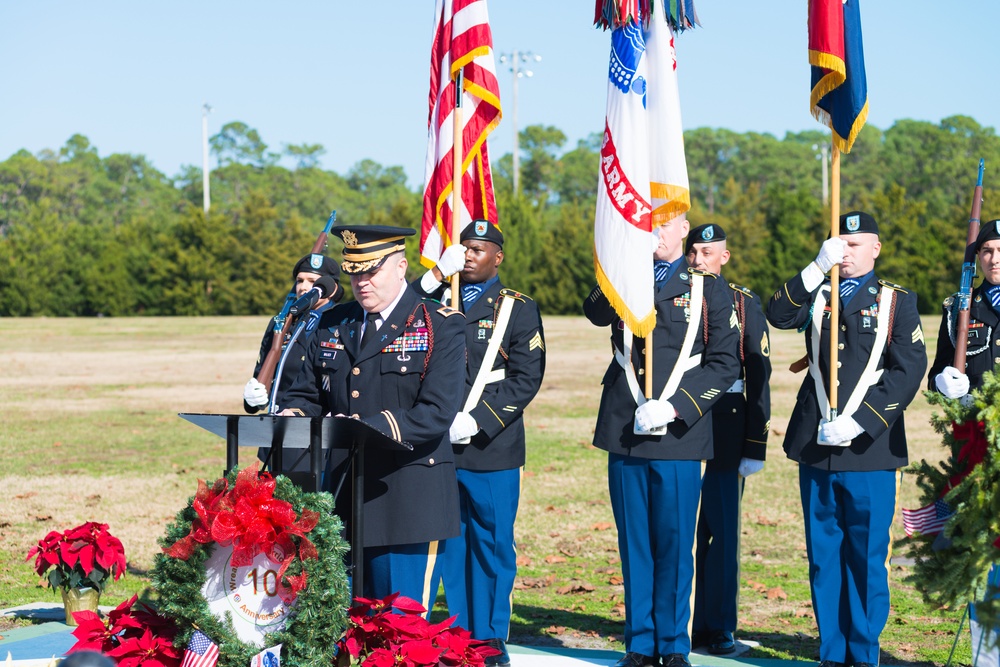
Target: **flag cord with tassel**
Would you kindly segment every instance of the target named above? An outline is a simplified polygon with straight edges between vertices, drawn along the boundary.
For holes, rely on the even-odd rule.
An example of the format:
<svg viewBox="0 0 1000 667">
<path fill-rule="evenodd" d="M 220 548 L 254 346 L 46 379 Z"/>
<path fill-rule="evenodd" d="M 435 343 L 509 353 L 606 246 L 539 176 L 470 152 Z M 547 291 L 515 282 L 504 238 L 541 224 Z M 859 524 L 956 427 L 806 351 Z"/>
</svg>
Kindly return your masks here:
<svg viewBox="0 0 1000 667">
<path fill-rule="evenodd" d="M 461 223 L 462 189 L 464 140 L 463 133 L 462 107 L 464 76 L 464 68 L 459 68 L 456 73 L 455 80 L 455 97 L 453 143 L 453 198 L 450 234 L 450 244 L 460 244 Z M 461 299 L 459 288 L 459 272 L 455 272 L 451 277 L 451 307 L 459 310 Z"/>
</svg>

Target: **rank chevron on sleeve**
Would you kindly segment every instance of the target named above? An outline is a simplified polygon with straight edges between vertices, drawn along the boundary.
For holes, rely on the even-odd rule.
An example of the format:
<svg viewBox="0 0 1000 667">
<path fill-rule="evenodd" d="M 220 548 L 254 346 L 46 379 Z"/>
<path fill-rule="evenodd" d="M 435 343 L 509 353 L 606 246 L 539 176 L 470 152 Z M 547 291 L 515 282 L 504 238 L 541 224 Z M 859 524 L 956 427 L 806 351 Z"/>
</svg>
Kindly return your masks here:
<svg viewBox="0 0 1000 667">
<path fill-rule="evenodd" d="M 532 351 L 536 349 L 541 349 L 543 352 L 545 349 L 543 340 L 539 331 L 536 331 L 534 335 L 529 342 L 529 351 Z"/>
</svg>

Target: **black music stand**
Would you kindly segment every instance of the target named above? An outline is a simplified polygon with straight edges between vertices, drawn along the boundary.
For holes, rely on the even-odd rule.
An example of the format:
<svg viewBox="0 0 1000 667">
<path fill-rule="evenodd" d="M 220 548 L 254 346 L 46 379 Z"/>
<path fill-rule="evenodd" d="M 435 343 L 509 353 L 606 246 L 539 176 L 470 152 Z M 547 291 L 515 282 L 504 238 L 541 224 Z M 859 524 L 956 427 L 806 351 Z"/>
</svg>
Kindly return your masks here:
<svg viewBox="0 0 1000 667">
<path fill-rule="evenodd" d="M 279 470 L 282 460 L 281 448 L 310 449 L 310 467 L 314 491 L 321 491 L 323 466 L 323 451 L 327 449 L 346 449 L 351 451 L 352 483 L 352 534 L 350 539 L 353 571 L 352 578 L 352 596 L 363 597 L 363 555 L 364 535 L 363 520 L 364 498 L 364 454 L 366 448 L 405 450 L 413 450 L 412 444 L 394 440 L 360 420 L 347 417 L 319 417 L 260 415 L 242 415 L 179 413 L 180 417 L 206 430 L 226 439 L 227 461 L 225 475 L 237 466 L 239 447 L 275 447 L 272 460 Z"/>
</svg>

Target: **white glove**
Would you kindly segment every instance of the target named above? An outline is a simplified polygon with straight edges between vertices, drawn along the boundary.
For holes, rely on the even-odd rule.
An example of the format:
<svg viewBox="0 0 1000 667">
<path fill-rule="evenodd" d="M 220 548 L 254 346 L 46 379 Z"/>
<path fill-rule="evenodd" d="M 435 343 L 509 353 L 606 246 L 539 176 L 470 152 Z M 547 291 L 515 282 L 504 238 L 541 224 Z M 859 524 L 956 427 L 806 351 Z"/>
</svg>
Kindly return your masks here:
<svg viewBox="0 0 1000 667">
<path fill-rule="evenodd" d="M 635 412 L 635 423 L 642 432 L 649 432 L 657 428 L 663 427 L 675 420 L 675 409 L 669 401 L 654 399 L 647 401 L 637 408 Z"/>
<path fill-rule="evenodd" d="M 821 421 L 817 443 L 821 445 L 841 447 L 846 447 L 850 446 L 852 440 L 864 432 L 861 426 L 850 416 L 842 416 L 830 421 Z"/>
<path fill-rule="evenodd" d="M 824 241 L 819 253 L 814 261 L 824 274 L 830 271 L 834 265 L 839 264 L 843 261 L 846 242 L 844 239 L 839 237 L 832 237 Z"/>
<path fill-rule="evenodd" d="M 939 374 L 935 376 L 935 385 L 940 393 L 949 398 L 953 399 L 960 398 L 969 393 L 970 383 L 968 376 L 962 373 L 956 368 L 951 366 L 946 366 Z"/>
<path fill-rule="evenodd" d="M 740 476 L 746 478 L 763 470 L 764 466 L 764 461 L 757 460 L 743 457 L 739 463 L 738 472 Z"/>
<path fill-rule="evenodd" d="M 444 250 L 437 263 L 437 267 L 443 276 L 447 277 L 463 269 L 465 264 L 465 257 L 467 249 L 464 245 L 458 244 L 452 244 Z"/>
<path fill-rule="evenodd" d="M 468 412 L 458 412 L 449 431 L 450 440 L 454 444 L 465 444 L 469 442 L 472 436 L 476 434 L 481 429 L 475 419 Z"/>
<path fill-rule="evenodd" d="M 266 406 L 269 402 L 268 392 L 265 386 L 252 377 L 245 385 L 243 396 L 245 402 L 251 407 L 260 408 Z"/>
</svg>

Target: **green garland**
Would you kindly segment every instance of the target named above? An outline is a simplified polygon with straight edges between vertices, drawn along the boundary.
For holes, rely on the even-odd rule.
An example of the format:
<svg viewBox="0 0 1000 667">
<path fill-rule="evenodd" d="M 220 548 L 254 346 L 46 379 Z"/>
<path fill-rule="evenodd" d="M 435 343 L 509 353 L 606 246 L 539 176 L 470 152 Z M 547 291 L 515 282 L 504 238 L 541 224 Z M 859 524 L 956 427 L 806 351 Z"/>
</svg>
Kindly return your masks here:
<svg viewBox="0 0 1000 667">
<path fill-rule="evenodd" d="M 983 387 L 973 393 L 974 404 L 966 408 L 957 400 L 946 398 L 936 392 L 924 392 L 929 402 L 942 408 L 944 415 L 933 414 L 932 424 L 952 454 L 937 467 L 923 460 L 909 467 L 922 491 L 921 507 L 943 498 L 954 511 L 940 536 L 915 535 L 900 541 L 904 545 L 909 544 L 915 557 L 913 577 L 926 602 L 936 605 L 953 607 L 974 601 L 978 620 L 985 627 L 1000 627 L 1000 598 L 990 599 L 1000 594 L 1000 590 L 986 584 L 991 566 L 1000 561 L 1000 549 L 993 544 L 1000 534 L 1000 453 L 997 448 L 1000 435 L 1000 375 L 985 373 Z M 966 463 L 956 458 L 963 443 L 955 441 L 951 423 L 961 424 L 970 420 L 983 421 L 988 444 L 982 462 L 974 467 L 955 487 L 949 490 L 949 480 L 966 470 Z"/>
<path fill-rule="evenodd" d="M 307 508 L 319 513 L 319 522 L 308 535 L 318 551 L 319 559 L 293 560 L 286 575 L 300 575 L 304 566 L 307 573 L 307 587 L 299 592 L 284 629 L 266 636 L 265 647 L 282 643 L 282 664 L 292 667 L 332 663 L 336 642 L 347 627 L 347 611 L 350 601 L 344 557 L 349 548 L 341 535 L 341 521 L 333 514 L 334 504 L 331 494 L 304 492 L 282 476 L 277 476 L 274 497 L 290 503 L 298 515 Z M 238 638 L 228 614 L 222 621 L 210 611 L 201 591 L 206 579 L 205 565 L 214 545 L 199 545 L 187 561 L 170 557 L 163 553 L 156 555 L 152 579 L 159 596 L 158 612 L 175 620 L 180 630 L 176 640 L 176 646 L 185 647 L 196 626 L 218 645 L 220 653 L 217 667 L 245 667 L 262 648 Z M 195 516 L 191 498 L 185 508 L 180 511 L 159 542 L 166 549 L 189 534 Z M 230 489 L 234 485 L 238 470 L 232 470 L 227 477 Z"/>
</svg>

